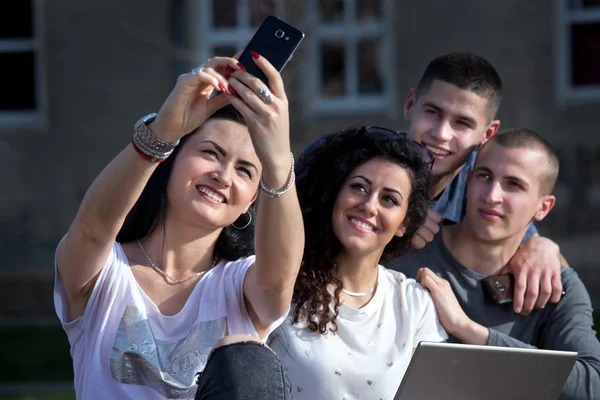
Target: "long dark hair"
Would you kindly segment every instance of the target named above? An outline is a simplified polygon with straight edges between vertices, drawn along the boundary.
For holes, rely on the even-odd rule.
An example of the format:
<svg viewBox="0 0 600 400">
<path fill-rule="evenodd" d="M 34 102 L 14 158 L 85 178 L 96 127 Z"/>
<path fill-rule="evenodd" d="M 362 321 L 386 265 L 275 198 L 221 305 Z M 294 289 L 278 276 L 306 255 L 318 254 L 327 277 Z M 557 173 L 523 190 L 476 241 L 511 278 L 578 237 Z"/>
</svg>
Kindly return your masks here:
<svg viewBox="0 0 600 400">
<path fill-rule="evenodd" d="M 306 240 L 302 265 L 294 288 L 293 301 L 296 306 L 293 316 L 295 324 L 305 318 L 309 330 L 326 333 L 328 324 L 333 323 L 333 330 L 337 329 L 336 319 L 340 303 L 339 296 L 343 285 L 336 276 L 335 262 L 341 251 L 341 244 L 334 232 L 331 221 L 335 201 L 347 176 L 357 167 L 376 157 L 380 157 L 392 161 L 406 170 L 411 180 L 411 192 L 404 224 L 405 234 L 401 237 L 394 237 L 385 248 L 381 257 L 382 261 L 397 257 L 410 248 L 412 237 L 425 220 L 428 204 L 429 166 L 413 142 L 401 135 L 378 128 L 361 127 L 330 134 L 320 139 L 302 154 L 297 164 L 296 173 L 297 177 L 296 184 L 303 215 Z M 337 287 L 332 297 L 326 286 L 332 282 Z M 333 299 L 333 313 L 329 308 Z"/>
<path fill-rule="evenodd" d="M 200 127 L 182 138 L 170 157 L 159 165 L 151 176 L 142 193 L 129 213 L 117 236 L 117 241 L 123 243 L 130 242 L 147 237 L 164 221 L 167 205 L 167 188 L 172 169 L 180 150 L 191 136 L 204 127 Z M 236 229 L 231 226 L 224 227 L 217 240 L 215 247 L 215 261 L 224 260 L 231 261 L 254 254 L 254 249 L 255 207 L 251 206 L 248 211 L 252 216 L 252 221 L 245 229 Z M 218 110 L 203 123 L 217 119 L 233 121 L 246 126 L 246 122 L 236 109 L 229 105 Z M 244 214 L 234 224 L 238 226 L 245 226 L 248 216 Z"/>
</svg>

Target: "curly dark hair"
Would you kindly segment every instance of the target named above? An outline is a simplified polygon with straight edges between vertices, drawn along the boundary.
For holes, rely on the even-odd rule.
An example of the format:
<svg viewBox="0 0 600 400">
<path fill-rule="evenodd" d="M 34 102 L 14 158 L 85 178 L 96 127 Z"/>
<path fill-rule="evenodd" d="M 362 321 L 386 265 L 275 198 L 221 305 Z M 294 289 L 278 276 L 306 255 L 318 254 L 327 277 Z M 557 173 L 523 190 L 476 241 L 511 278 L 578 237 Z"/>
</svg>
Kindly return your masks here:
<svg viewBox="0 0 600 400">
<path fill-rule="evenodd" d="M 381 157 L 389 160 L 406 169 L 411 179 L 411 193 L 404 225 L 406 230 L 402 237 L 394 237 L 384 249 L 381 260 L 385 261 L 399 256 L 409 249 L 412 237 L 425 220 L 428 208 L 429 164 L 416 144 L 402 134 L 382 128 L 360 127 L 329 134 L 316 141 L 299 158 L 296 168 L 296 185 L 303 215 L 305 234 L 305 245 L 303 261 L 294 289 L 293 302 L 296 306 L 293 315 L 295 323 L 305 319 L 309 331 L 317 331 L 322 334 L 326 333 L 328 324 L 332 323 L 332 331 L 337 330 L 336 319 L 340 302 L 339 295 L 343 287 L 342 283 L 336 276 L 336 260 L 341 250 L 341 244 L 333 231 L 332 216 L 334 204 L 344 182 L 351 171 L 375 157 Z M 332 295 L 327 288 L 327 284 L 333 284 L 337 287 Z M 329 308 L 333 299 L 333 311 Z"/>
</svg>

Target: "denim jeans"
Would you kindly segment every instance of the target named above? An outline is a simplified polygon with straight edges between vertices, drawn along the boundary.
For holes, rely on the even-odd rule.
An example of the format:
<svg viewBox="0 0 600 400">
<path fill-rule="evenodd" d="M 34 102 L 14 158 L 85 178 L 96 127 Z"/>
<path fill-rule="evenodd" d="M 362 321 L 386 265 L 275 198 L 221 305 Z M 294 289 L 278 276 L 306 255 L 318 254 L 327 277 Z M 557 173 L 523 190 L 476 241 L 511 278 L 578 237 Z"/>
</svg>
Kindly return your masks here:
<svg viewBox="0 0 600 400">
<path fill-rule="evenodd" d="M 230 344 L 219 347 L 212 352 L 203 371 L 199 374 L 198 383 L 198 388 L 195 399 L 200 400 L 226 399 L 231 400 L 291 400 L 291 388 L 289 380 L 285 374 L 279 359 L 272 350 L 260 343 L 248 341 Z"/>
</svg>

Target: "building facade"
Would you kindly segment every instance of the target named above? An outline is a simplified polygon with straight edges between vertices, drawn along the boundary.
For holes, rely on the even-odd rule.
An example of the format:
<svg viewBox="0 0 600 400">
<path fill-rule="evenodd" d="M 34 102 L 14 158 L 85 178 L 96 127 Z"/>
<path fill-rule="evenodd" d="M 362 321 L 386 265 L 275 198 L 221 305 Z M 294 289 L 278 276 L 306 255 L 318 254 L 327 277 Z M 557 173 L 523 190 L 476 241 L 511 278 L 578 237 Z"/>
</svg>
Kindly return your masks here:
<svg viewBox="0 0 600 400">
<path fill-rule="evenodd" d="M 0 104 L 0 168 L 4 171 L 0 201 L 0 246 L 5 260 L 0 266 L 0 291 L 5 297 L 0 318 L 5 321 L 52 316 L 53 255 L 57 243 L 65 233 L 88 186 L 104 166 L 129 142 L 133 124 L 139 117 L 159 108 L 178 75 L 214 55 L 228 55 L 243 47 L 265 15 L 273 13 L 301 28 L 307 34 L 304 43 L 283 72 L 292 115 L 292 142 L 296 155 L 318 135 L 359 123 L 405 129 L 402 109 L 408 90 L 416 84 L 429 60 L 441 54 L 458 50 L 479 53 L 495 65 L 503 79 L 506 93 L 499 114 L 503 127 L 525 126 L 540 132 L 559 150 L 562 163 L 556 208 L 540 226 L 540 231 L 558 242 L 571 265 L 579 271 L 593 296 L 600 295 L 600 281 L 593 275 L 595 249 L 600 240 L 600 146 L 600 0 L 547 0 L 488 2 L 472 0 L 419 2 L 392 0 L 144 0 L 114 1 L 23 0 L 3 13 L 5 22 L 0 29 L 0 53 L 4 94 Z"/>
</svg>

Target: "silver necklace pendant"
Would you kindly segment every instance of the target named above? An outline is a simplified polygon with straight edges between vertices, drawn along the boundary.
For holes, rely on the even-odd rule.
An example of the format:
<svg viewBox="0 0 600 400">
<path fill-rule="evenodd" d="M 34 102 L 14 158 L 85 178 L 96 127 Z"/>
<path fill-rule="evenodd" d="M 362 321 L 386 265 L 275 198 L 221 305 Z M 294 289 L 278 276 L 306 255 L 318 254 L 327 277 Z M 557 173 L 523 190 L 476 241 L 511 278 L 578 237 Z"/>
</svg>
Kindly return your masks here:
<svg viewBox="0 0 600 400">
<path fill-rule="evenodd" d="M 199 277 L 205 274 L 207 270 L 196 273 L 186 278 L 182 279 L 176 279 L 172 277 L 167 273 L 155 264 L 146 252 L 139 239 L 138 238 L 137 243 L 143 253 L 154 270 L 175 284 L 179 284 Z"/>
</svg>

